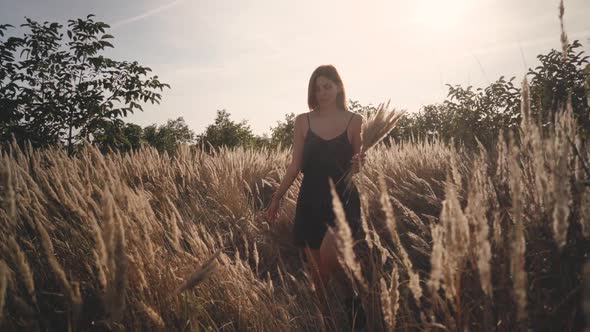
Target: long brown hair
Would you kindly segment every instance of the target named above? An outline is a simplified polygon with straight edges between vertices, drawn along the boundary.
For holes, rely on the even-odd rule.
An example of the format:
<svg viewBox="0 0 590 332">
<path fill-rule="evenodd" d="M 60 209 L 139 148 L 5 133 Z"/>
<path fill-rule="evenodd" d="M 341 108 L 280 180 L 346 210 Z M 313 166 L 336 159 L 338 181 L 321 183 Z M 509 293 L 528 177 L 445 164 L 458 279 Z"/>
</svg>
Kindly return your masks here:
<svg viewBox="0 0 590 332">
<path fill-rule="evenodd" d="M 321 65 L 314 70 L 309 81 L 308 90 L 308 105 L 310 110 L 317 110 L 319 106 L 316 96 L 316 88 L 315 90 L 316 81 L 319 76 L 323 76 L 329 79 L 337 85 L 340 89 L 340 90 L 336 97 L 336 102 L 339 107 L 345 110 L 348 109 L 346 101 L 346 96 L 344 87 L 341 78 L 336 69 L 333 65 Z"/>
</svg>

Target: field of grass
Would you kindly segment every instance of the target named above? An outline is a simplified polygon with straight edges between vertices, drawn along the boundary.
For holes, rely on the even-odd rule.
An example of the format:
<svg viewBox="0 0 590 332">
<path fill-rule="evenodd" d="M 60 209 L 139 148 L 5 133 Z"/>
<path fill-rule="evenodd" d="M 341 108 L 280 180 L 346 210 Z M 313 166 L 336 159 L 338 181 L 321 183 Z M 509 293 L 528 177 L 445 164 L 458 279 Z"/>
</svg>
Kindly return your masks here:
<svg viewBox="0 0 590 332">
<path fill-rule="evenodd" d="M 0 330 L 44 330 L 305 331 L 345 331 L 350 324 L 342 309 L 336 287 L 329 286 L 332 319 L 321 319 L 310 276 L 291 240 L 291 228 L 301 175 L 288 191 L 277 222 L 268 225 L 262 213 L 290 160 L 290 151 L 229 149 L 212 155 L 183 145 L 172 159 L 148 147 L 127 155 L 105 154 L 90 146 L 71 159 L 63 150 L 21 150 L 15 145 L 1 154 L 0 165 Z M 570 109 L 561 110 L 554 130 L 542 136 L 524 102 L 520 141 L 501 139 L 494 151 L 465 152 L 440 143 L 411 142 L 388 147 L 381 145 L 368 152 L 365 168 L 355 179 L 361 195 L 364 241 L 341 240 L 342 254 L 351 282 L 360 294 L 368 317 L 368 330 L 473 331 L 575 331 L 589 325 L 590 290 L 590 192 L 588 166 L 590 151 L 580 145 Z M 524 88 L 523 100 L 529 100 Z"/>
</svg>

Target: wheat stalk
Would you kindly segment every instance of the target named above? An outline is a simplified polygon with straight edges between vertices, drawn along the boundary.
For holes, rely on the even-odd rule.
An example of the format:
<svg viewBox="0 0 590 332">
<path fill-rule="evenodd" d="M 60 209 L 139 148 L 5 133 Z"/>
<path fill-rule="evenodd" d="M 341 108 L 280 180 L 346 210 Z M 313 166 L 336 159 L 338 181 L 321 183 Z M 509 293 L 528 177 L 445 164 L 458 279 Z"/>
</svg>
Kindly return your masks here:
<svg viewBox="0 0 590 332">
<path fill-rule="evenodd" d="M 220 254 L 222 250 L 218 250 L 214 255 L 205 262 L 194 272 L 186 279 L 185 283 L 178 288 L 173 294 L 179 294 L 184 291 L 192 288 L 204 280 L 215 270 L 217 266 L 216 259 Z"/>
<path fill-rule="evenodd" d="M 366 121 L 362 124 L 361 133 L 362 142 L 359 154 L 362 154 L 375 146 L 380 142 L 396 127 L 398 122 L 405 111 L 397 111 L 394 109 L 390 109 L 390 100 L 388 100 L 386 104 L 382 103 L 378 106 L 375 113 L 367 117 Z M 352 167 L 347 170 L 344 177 L 343 176 L 346 185 L 346 189 L 350 191 L 353 181 L 352 181 L 354 173 Z"/>
</svg>

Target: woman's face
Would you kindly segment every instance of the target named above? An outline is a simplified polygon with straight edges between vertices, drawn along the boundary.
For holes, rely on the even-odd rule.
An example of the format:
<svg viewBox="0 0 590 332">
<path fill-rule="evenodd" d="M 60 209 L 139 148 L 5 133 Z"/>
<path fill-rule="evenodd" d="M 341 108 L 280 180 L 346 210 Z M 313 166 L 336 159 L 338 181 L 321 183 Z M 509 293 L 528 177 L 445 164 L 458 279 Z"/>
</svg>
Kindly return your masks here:
<svg viewBox="0 0 590 332">
<path fill-rule="evenodd" d="M 329 79 L 324 76 L 319 76 L 316 80 L 315 92 L 317 101 L 319 105 L 329 105 L 336 102 L 336 98 L 339 92 L 338 86 L 333 81 Z"/>
</svg>

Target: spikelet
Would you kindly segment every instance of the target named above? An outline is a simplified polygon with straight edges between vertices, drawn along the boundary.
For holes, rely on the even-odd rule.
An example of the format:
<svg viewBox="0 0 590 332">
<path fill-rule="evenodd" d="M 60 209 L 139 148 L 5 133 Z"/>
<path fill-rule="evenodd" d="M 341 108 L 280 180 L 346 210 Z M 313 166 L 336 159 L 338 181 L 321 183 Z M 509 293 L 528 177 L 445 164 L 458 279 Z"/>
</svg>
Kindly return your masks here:
<svg viewBox="0 0 590 332">
<path fill-rule="evenodd" d="M 345 271 L 352 274 L 364 291 L 367 291 L 367 286 L 363 278 L 360 265 L 356 258 L 353 248 L 354 245 L 350 228 L 347 222 L 345 213 L 334 184 L 332 178 L 329 178 L 330 191 L 332 196 L 332 203 L 335 216 L 336 230 L 336 241 L 338 253 L 338 258 Z"/>
<path fill-rule="evenodd" d="M 361 130 L 361 143 L 360 154 L 365 153 L 380 142 L 396 127 L 398 122 L 406 111 L 396 111 L 395 109 L 389 110 L 390 100 L 385 104 L 383 103 L 379 104 L 375 113 L 368 117 L 362 125 Z M 351 166 L 343 178 L 345 182 L 347 191 L 351 189 L 354 172 Z"/>
<path fill-rule="evenodd" d="M 447 175 L 447 179 L 445 187 L 445 198 L 440 216 L 440 221 L 438 225 L 432 226 L 433 250 L 431 257 L 431 262 L 432 266 L 430 279 L 428 282 L 430 289 L 434 292 L 440 287 L 445 288 L 445 295 L 450 299 L 457 295 L 459 290 L 461 274 L 463 270 L 466 259 L 470 254 L 470 247 L 471 239 L 468 219 L 461 207 L 458 196 L 456 182 L 462 182 L 458 171 L 454 177 L 450 171 Z M 451 163 L 452 168 L 456 167 L 456 163 Z"/>
<path fill-rule="evenodd" d="M 5 171 L 6 173 L 6 190 L 7 196 L 6 200 L 8 205 L 6 209 L 8 213 L 9 221 L 14 225 L 16 225 L 17 221 L 16 219 L 17 217 L 16 196 L 14 188 L 13 180 L 13 176 L 10 165 L 12 163 L 8 161 L 8 156 L 6 156 L 6 162 L 3 162 L 6 167 Z"/>
<path fill-rule="evenodd" d="M 401 256 L 401 262 L 406 268 L 409 279 L 409 287 L 417 303 L 420 303 L 420 299 L 422 295 L 422 290 L 419 283 L 419 276 L 413 269 L 413 265 L 405 249 L 402 244 L 397 231 L 396 220 L 389 199 L 389 197 L 383 174 L 379 174 L 378 178 L 380 191 L 380 201 L 386 217 L 386 224 L 389 231 L 398 254 Z"/>
<path fill-rule="evenodd" d="M 571 98 L 568 98 L 566 109 L 563 113 L 558 116 L 555 131 L 554 146 L 553 150 L 556 155 L 551 161 L 553 163 L 552 172 L 553 188 L 552 192 L 554 196 L 553 221 L 553 231 L 555 239 L 561 249 L 565 245 L 568 227 L 569 226 L 568 219 L 570 212 L 569 207 L 572 199 L 571 194 L 571 186 L 568 173 L 568 163 L 571 152 L 571 148 L 568 141 L 569 137 L 575 136 L 575 127 L 572 123 L 573 112 L 571 102 Z"/>
<path fill-rule="evenodd" d="M 194 287 L 207 278 L 213 273 L 217 266 L 216 259 L 222 253 L 220 248 L 215 254 L 206 261 L 188 277 L 185 281 L 174 293 L 176 295 Z"/>
<path fill-rule="evenodd" d="M 431 270 L 430 277 L 427 283 L 431 291 L 431 292 L 435 293 L 441 286 L 441 284 L 444 280 L 444 272 L 447 267 L 445 263 L 447 253 L 444 246 L 444 229 L 442 225 L 438 225 L 434 224 L 431 231 L 433 241 L 431 257 Z"/>
<path fill-rule="evenodd" d="M 473 165 L 473 174 L 469 183 L 468 202 L 465 213 L 474 231 L 470 240 L 471 246 L 475 248 L 475 258 L 480 277 L 480 283 L 485 294 L 489 296 L 492 296 L 491 273 L 491 268 L 490 264 L 491 258 L 491 247 L 488 239 L 489 235 L 489 229 L 486 216 L 487 211 L 489 207 L 488 192 L 488 183 L 486 174 L 487 166 L 485 159 L 485 149 L 480 144 L 480 153 Z"/>
<path fill-rule="evenodd" d="M 565 9 L 564 5 L 563 0 L 560 0 L 559 9 L 559 13 L 558 17 L 559 17 L 561 33 L 560 38 L 561 43 L 562 47 L 562 57 L 564 62 L 567 58 L 567 54 L 568 44 L 569 44 L 567 35 L 564 28 L 564 23 L 563 18 Z"/>
<path fill-rule="evenodd" d="M 143 310 L 147 317 L 151 319 L 151 321 L 155 323 L 159 328 L 165 328 L 165 324 L 161 316 L 150 306 L 141 301 L 138 302 L 139 307 Z"/>
<path fill-rule="evenodd" d="M 526 319 L 526 302 L 527 276 L 524 267 L 525 244 L 524 225 L 524 209 L 522 199 L 522 177 L 520 168 L 517 161 L 518 152 L 516 147 L 513 147 L 509 165 L 510 171 L 510 175 L 509 182 L 512 201 L 512 218 L 514 222 L 511 237 L 511 273 L 513 277 L 513 285 L 515 300 L 517 304 L 517 316 L 519 321 L 522 322 Z"/>
<path fill-rule="evenodd" d="M 113 248 L 109 248 L 110 254 L 110 277 L 112 278 L 109 283 L 107 294 L 107 307 L 113 319 L 117 321 L 122 317 L 126 306 L 126 294 L 128 286 L 128 259 L 125 250 L 125 231 L 116 208 L 114 211 L 116 216 L 116 230 L 114 236 Z"/>
<path fill-rule="evenodd" d="M 22 280 L 33 303 L 36 303 L 35 290 L 35 286 L 32 272 L 30 268 L 25 255 L 18 244 L 12 235 L 9 239 L 9 242 L 12 248 L 15 258 L 17 264 L 17 268 L 20 275 L 19 279 Z"/>
<path fill-rule="evenodd" d="M 257 244 L 256 241 L 254 241 L 253 246 L 253 255 L 255 266 L 255 271 L 258 275 L 259 265 L 259 260 L 260 262 L 259 253 L 257 248 Z"/>
<path fill-rule="evenodd" d="M 384 319 L 386 326 L 386 331 L 394 331 L 395 329 L 397 312 L 399 308 L 399 274 L 396 266 L 392 272 L 390 284 L 389 288 L 387 287 L 385 282 L 383 278 L 380 279 L 380 295 L 381 305 L 383 309 Z"/>
<path fill-rule="evenodd" d="M 37 222 L 37 230 L 41 238 L 41 242 L 43 247 L 45 251 L 46 256 L 50 266 L 54 273 L 61 287 L 68 299 L 70 303 L 74 308 L 80 305 L 81 301 L 80 294 L 76 294 L 75 290 L 67 279 L 66 274 L 61 265 L 57 260 L 54 250 L 53 245 L 49 236 L 43 225 L 39 222 Z"/>
</svg>

